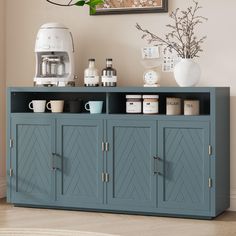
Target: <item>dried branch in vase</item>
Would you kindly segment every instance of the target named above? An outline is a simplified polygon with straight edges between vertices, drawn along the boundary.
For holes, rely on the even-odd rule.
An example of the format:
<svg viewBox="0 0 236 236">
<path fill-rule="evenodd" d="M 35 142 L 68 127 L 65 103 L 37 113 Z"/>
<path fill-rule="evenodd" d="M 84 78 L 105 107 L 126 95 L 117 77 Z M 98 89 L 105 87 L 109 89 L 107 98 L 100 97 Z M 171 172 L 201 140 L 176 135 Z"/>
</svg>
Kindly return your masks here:
<svg viewBox="0 0 236 236">
<path fill-rule="evenodd" d="M 142 36 L 142 38 L 147 40 L 149 44 L 153 43 L 158 46 L 164 46 L 165 50 L 169 50 L 170 52 L 175 51 L 179 57 L 184 58 L 190 58 L 199 57 L 199 53 L 203 51 L 201 46 L 206 38 L 206 36 L 198 38 L 195 33 L 197 27 L 205 21 L 207 21 L 207 18 L 197 15 L 198 11 L 202 8 L 197 1 L 192 0 L 194 5 L 189 7 L 183 11 L 178 8 L 170 14 L 170 17 L 175 23 L 166 25 L 171 31 L 162 38 L 146 29 L 143 29 L 137 22 L 136 28 L 144 33 Z"/>
</svg>

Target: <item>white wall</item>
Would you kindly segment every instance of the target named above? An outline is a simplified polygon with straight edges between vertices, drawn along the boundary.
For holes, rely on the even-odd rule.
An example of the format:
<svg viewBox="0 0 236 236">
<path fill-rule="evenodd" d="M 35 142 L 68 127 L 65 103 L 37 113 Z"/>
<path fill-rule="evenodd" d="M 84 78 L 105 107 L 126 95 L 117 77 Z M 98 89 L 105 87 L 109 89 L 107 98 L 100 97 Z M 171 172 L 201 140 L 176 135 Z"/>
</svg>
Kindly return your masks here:
<svg viewBox="0 0 236 236">
<path fill-rule="evenodd" d="M 4 156 L 5 150 L 5 140 L 4 136 L 5 132 L 5 126 L 4 124 L 5 120 L 5 116 L 2 114 L 5 114 L 5 63 L 5 42 L 4 38 L 5 34 L 5 16 L 4 18 L 5 13 L 4 8 L 5 10 L 5 0 L 0 0 L 0 115 L 1 113 L 0 122 L 0 172 L 0 198 L 4 196 L 5 188 L 6 187 L 5 182 L 5 160 Z"/>
<path fill-rule="evenodd" d="M 87 59 L 91 57 L 95 57 L 97 61 L 97 65 L 100 70 L 105 65 L 105 58 L 110 57 L 114 58 L 114 63 L 119 73 L 119 84 L 123 86 L 137 86 L 142 85 L 142 79 L 143 69 L 140 65 L 140 47 L 146 45 L 145 41 L 140 39 L 140 33 L 135 28 L 135 23 L 138 22 L 152 31 L 162 35 L 166 32 L 165 26 L 169 21 L 168 14 L 144 14 L 122 15 L 89 16 L 87 8 L 64 8 L 56 7 L 47 3 L 46 0 L 6 0 L 7 10 L 6 9 L 7 18 L 7 32 L 6 36 L 7 56 L 6 72 L 7 74 L 7 86 L 32 86 L 32 83 L 35 70 L 34 53 L 33 54 L 36 33 L 41 24 L 47 22 L 54 21 L 63 23 L 69 27 L 73 33 L 75 39 L 76 49 L 76 71 L 81 79 L 83 71 L 87 64 Z M 236 126 L 234 121 L 236 118 L 236 99 L 235 58 L 236 46 L 235 42 L 236 34 L 236 29 L 235 24 L 236 18 L 235 14 L 236 4 L 236 0 L 229 0 L 225 1 L 219 0 L 199 0 L 204 7 L 201 14 L 209 18 L 209 20 L 201 29 L 202 35 L 207 34 L 208 38 L 204 46 L 204 52 L 199 60 L 201 65 L 203 74 L 199 86 L 231 86 L 231 184 L 232 196 L 231 202 L 232 208 L 236 210 Z M 189 5 L 193 1 L 189 0 L 169 0 L 171 10 L 178 7 L 183 8 Z M 168 85 L 176 85 L 173 78 L 172 74 L 164 74 L 161 82 L 163 86 Z"/>
</svg>

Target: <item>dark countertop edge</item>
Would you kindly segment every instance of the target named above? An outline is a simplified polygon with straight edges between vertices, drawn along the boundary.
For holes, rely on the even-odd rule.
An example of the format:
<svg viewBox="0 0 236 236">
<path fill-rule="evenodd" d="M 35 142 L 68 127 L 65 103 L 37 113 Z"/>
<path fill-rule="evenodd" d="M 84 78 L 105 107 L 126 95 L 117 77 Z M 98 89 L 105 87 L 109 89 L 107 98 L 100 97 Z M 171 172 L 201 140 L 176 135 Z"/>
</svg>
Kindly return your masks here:
<svg viewBox="0 0 236 236">
<path fill-rule="evenodd" d="M 158 92 L 176 92 L 174 93 L 183 92 L 209 92 L 214 91 L 217 89 L 230 89 L 230 87 L 159 87 L 155 88 L 151 87 L 8 87 L 9 92 L 89 92 L 94 93 L 98 92 L 99 93 L 110 93 L 121 92 L 119 93 L 128 92 L 133 93 L 138 92 L 142 92 L 140 93 L 147 92 L 153 93 Z"/>
</svg>

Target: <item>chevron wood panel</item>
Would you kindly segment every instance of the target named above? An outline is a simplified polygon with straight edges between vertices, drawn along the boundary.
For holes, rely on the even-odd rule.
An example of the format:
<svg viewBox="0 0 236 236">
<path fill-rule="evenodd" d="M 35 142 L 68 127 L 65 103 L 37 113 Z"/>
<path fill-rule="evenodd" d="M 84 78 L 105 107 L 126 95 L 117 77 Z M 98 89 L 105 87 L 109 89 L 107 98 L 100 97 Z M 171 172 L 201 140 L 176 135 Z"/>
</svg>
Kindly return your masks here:
<svg viewBox="0 0 236 236">
<path fill-rule="evenodd" d="M 75 205 L 73 206 L 83 207 L 89 203 L 101 203 L 103 200 L 103 182 L 101 181 L 101 177 L 103 169 L 103 153 L 101 149 L 101 143 L 103 139 L 103 120 L 97 119 L 86 120 L 82 119 L 66 119 L 60 118 L 57 123 L 57 152 L 61 155 L 62 161 L 62 167 L 59 173 L 57 180 L 58 185 L 57 190 L 58 201 L 65 206 Z"/>
<path fill-rule="evenodd" d="M 51 171 L 50 167 L 51 149 L 51 129 L 49 125 L 36 125 L 18 124 L 17 127 L 17 141 L 18 139 L 17 148 L 17 191 L 22 193 L 39 194 L 50 195 L 51 189 Z"/>
<path fill-rule="evenodd" d="M 153 157 L 155 141 L 153 136 L 152 136 L 155 131 L 155 124 L 151 122 L 138 122 L 118 121 L 116 122 L 110 122 L 109 129 L 113 131 L 110 135 L 112 142 L 112 150 L 108 156 L 109 166 L 109 172 L 112 176 L 112 185 L 109 192 L 109 201 L 116 204 L 139 205 L 154 205 L 154 195 L 155 189 L 154 184 L 153 165 Z"/>
<path fill-rule="evenodd" d="M 63 147 L 64 169 L 63 181 L 64 189 L 64 194 L 69 195 L 76 195 L 80 196 L 89 197 L 97 196 L 98 192 L 98 181 L 97 177 L 98 169 L 98 154 L 97 150 L 98 138 L 98 127 L 68 126 L 63 126 Z"/>
<path fill-rule="evenodd" d="M 200 164 L 204 162 L 204 157 L 203 153 L 204 151 L 203 140 L 204 142 L 203 130 L 195 129 L 176 129 L 168 128 L 164 131 L 169 135 L 166 135 L 165 142 L 166 143 L 165 150 L 165 160 L 167 163 L 165 171 L 167 177 L 165 187 L 166 185 L 165 201 L 186 201 L 194 203 L 197 202 L 201 202 L 204 196 L 203 197 L 204 190 L 202 185 L 204 176 L 203 173 L 204 168 Z M 168 176 L 170 172 L 174 181 L 168 182 Z M 168 162 L 175 166 L 175 168 L 168 168 Z"/>
<path fill-rule="evenodd" d="M 114 176 L 116 183 L 114 190 L 114 198 L 131 199 L 140 199 L 145 200 L 150 199 L 150 158 L 150 129 L 148 128 L 116 127 L 118 128 L 114 128 L 114 161 L 115 171 Z"/>
<path fill-rule="evenodd" d="M 159 200 L 164 205 L 168 204 L 173 207 L 174 204 L 178 208 L 186 207 L 187 208 L 202 208 L 209 204 L 206 192 L 208 182 L 208 178 L 205 172 L 209 173 L 208 167 L 209 157 L 207 154 L 207 143 L 209 143 L 209 138 L 207 134 L 207 129 L 206 129 L 200 125 L 195 127 L 179 127 L 171 127 L 171 123 L 166 126 L 168 127 L 163 127 L 162 132 L 164 142 L 161 155 L 163 158 L 164 169 L 162 178 L 159 179 L 162 183 L 163 193 Z"/>
</svg>

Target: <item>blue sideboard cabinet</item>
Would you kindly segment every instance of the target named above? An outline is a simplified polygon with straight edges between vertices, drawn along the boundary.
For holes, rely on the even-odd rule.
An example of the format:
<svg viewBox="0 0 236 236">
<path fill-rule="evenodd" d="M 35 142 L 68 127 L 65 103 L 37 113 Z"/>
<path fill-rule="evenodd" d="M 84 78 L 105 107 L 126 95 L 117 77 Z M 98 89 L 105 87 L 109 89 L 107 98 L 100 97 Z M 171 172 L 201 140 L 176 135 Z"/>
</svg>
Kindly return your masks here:
<svg viewBox="0 0 236 236">
<path fill-rule="evenodd" d="M 17 206 L 22 206 L 86 210 L 108 212 L 200 218 L 205 218 L 209 219 L 217 216 L 229 207 L 230 175 L 229 135 L 230 95 L 230 88 L 223 87 L 183 88 L 165 87 L 157 88 L 121 87 L 112 88 L 100 87 L 96 88 L 66 87 L 41 88 L 37 87 L 30 88 L 8 88 L 8 111 L 7 148 L 8 152 L 7 165 L 7 201 Z M 159 115 L 126 114 L 126 94 L 159 94 Z M 64 113 L 32 113 L 28 108 L 29 102 L 36 99 L 50 100 L 61 99 L 65 101 Z M 70 113 L 68 107 L 68 100 L 82 99 L 84 103 L 91 100 L 98 100 L 104 102 L 102 114 L 89 114 L 83 107 L 80 113 Z M 179 97 L 182 101 L 182 115 L 174 116 L 166 115 L 166 97 Z M 183 103 L 184 99 L 197 99 L 200 103 L 200 116 L 183 116 Z"/>
</svg>

